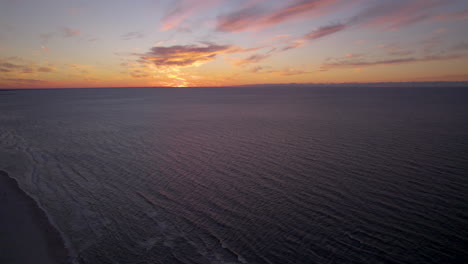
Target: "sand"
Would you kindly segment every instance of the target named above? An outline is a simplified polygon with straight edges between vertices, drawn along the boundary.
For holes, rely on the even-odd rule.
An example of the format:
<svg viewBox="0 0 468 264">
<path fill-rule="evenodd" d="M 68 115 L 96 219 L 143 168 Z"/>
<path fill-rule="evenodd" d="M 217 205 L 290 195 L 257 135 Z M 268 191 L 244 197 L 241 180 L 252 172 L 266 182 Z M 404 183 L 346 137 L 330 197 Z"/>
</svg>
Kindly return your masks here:
<svg viewBox="0 0 468 264">
<path fill-rule="evenodd" d="M 5 264 L 48 264 L 69 263 L 68 258 L 68 252 L 64 245 L 63 240 L 59 233 L 49 221 L 45 213 L 32 198 L 27 195 L 19 186 L 17 182 L 4 171 L 0 171 L 0 263 Z"/>
</svg>

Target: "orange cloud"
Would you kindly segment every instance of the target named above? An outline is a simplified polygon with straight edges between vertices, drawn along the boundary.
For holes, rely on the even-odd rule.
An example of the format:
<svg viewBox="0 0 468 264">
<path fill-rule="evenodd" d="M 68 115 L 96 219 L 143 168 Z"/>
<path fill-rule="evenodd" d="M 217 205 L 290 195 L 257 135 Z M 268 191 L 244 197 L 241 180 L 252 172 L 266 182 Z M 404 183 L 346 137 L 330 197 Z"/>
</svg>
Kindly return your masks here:
<svg viewBox="0 0 468 264">
<path fill-rule="evenodd" d="M 256 66 L 251 68 L 246 72 L 255 73 L 259 73 L 263 74 L 265 73 L 270 74 L 274 74 L 280 76 L 291 76 L 296 75 L 309 74 L 314 72 L 307 69 L 307 67 L 303 66 L 298 68 L 296 67 L 287 67 L 280 70 L 275 70 L 268 66 Z"/>
<path fill-rule="evenodd" d="M 164 47 L 157 46 L 150 49 L 150 51 L 144 54 L 140 54 L 140 62 L 145 63 L 150 63 L 158 67 L 178 67 L 197 66 L 216 59 L 216 55 L 234 53 L 244 51 L 244 50 L 234 46 L 228 45 L 218 45 L 210 43 L 205 43 L 205 46 L 189 45 L 179 45 Z"/>
<path fill-rule="evenodd" d="M 51 65 L 47 65 L 39 66 L 32 62 L 25 61 L 25 60 L 19 57 L 10 57 L 6 58 L 0 59 L 0 72 L 14 74 L 30 74 L 38 72 L 47 73 L 51 72 L 55 70 Z"/>
<path fill-rule="evenodd" d="M 34 84 L 40 84 L 47 83 L 47 81 L 35 79 L 17 78 L 2 78 L 1 80 L 8 82 L 9 82 L 21 85 Z"/>
</svg>

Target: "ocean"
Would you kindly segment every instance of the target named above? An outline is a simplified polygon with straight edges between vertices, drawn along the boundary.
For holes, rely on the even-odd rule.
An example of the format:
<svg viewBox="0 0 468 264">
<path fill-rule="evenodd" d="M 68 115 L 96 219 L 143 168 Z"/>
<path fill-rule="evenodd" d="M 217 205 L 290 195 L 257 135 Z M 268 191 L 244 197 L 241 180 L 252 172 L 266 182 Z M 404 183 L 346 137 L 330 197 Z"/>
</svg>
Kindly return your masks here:
<svg viewBox="0 0 468 264">
<path fill-rule="evenodd" d="M 251 264 L 326 263 L 468 263 L 468 89 L 459 87 L 363 87 L 357 85 L 346 87 L 297 87 L 126 88 L 17 90 L 0 90 L 0 168 L 17 180 L 20 187 L 37 202 L 63 237 L 72 263 L 86 264 L 103 263 L 162 263 L 247 263 Z"/>
</svg>

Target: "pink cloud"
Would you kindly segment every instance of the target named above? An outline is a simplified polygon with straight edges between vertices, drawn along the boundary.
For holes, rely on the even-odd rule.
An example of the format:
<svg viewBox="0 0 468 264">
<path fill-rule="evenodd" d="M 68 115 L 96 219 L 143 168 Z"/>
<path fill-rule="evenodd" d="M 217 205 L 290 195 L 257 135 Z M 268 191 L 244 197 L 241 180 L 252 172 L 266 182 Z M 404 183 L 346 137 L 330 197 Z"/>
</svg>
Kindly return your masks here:
<svg viewBox="0 0 468 264">
<path fill-rule="evenodd" d="M 246 58 L 234 61 L 234 65 L 238 66 L 242 66 L 250 64 L 254 64 L 262 61 L 268 58 L 273 55 L 276 50 L 277 49 L 271 49 L 271 50 L 267 52 L 262 54 L 260 53 L 251 55 Z"/>
<path fill-rule="evenodd" d="M 313 11 L 317 11 L 320 8 L 328 6 L 335 4 L 337 0 L 301 0 L 294 3 L 284 8 L 278 10 L 268 15 L 265 19 L 265 23 L 269 25 L 276 24 L 291 19 L 295 18 L 302 15 L 307 14 Z"/>
<path fill-rule="evenodd" d="M 312 31 L 304 36 L 305 39 L 309 40 L 313 40 L 325 37 L 326 36 L 336 33 L 343 30 L 348 26 L 344 24 L 333 24 L 335 25 L 324 26 Z"/>
<path fill-rule="evenodd" d="M 355 23 L 373 27 L 382 27 L 393 30 L 397 30 L 397 29 L 424 21 L 434 16 L 433 14 L 434 9 L 448 4 L 448 1 L 444 0 L 415 0 L 411 1 L 403 0 L 395 0 L 391 1 L 378 1 L 355 16 L 351 21 Z"/>
<path fill-rule="evenodd" d="M 218 17 L 217 24 L 217 30 L 227 32 L 239 32 L 249 30 L 253 30 L 275 25 L 284 22 L 300 18 L 310 18 L 310 15 L 322 15 L 326 13 L 324 10 L 336 4 L 340 1 L 338 0 L 297 0 L 286 6 L 272 10 L 267 10 L 259 5 L 252 6 L 248 6 L 238 10 Z"/>
<path fill-rule="evenodd" d="M 468 9 L 465 9 L 460 11 L 449 13 L 441 14 L 434 17 L 434 19 L 439 20 L 437 21 L 442 21 L 446 22 L 451 21 L 458 21 L 467 20 L 468 18 Z"/>
<path fill-rule="evenodd" d="M 165 31 L 172 29 L 177 28 L 185 21 L 200 10 L 210 7 L 212 7 L 217 4 L 219 0 L 182 0 L 177 2 L 171 11 L 165 15 L 161 22 L 160 30 Z M 183 27 L 184 30 L 187 30 L 187 27 Z"/>
</svg>

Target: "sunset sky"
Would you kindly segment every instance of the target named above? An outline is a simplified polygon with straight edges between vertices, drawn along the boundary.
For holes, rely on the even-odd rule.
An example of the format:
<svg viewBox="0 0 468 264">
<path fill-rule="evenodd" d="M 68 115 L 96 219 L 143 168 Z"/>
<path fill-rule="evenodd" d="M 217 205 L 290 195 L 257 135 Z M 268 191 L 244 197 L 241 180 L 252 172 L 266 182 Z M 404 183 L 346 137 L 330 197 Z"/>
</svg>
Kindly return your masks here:
<svg viewBox="0 0 468 264">
<path fill-rule="evenodd" d="M 464 0 L 185 0 L 108 0 L 0 0 L 0 88 L 73 87 L 210 86 L 276 83 L 372 82 L 427 81 L 468 81 L 468 1 Z"/>
</svg>

